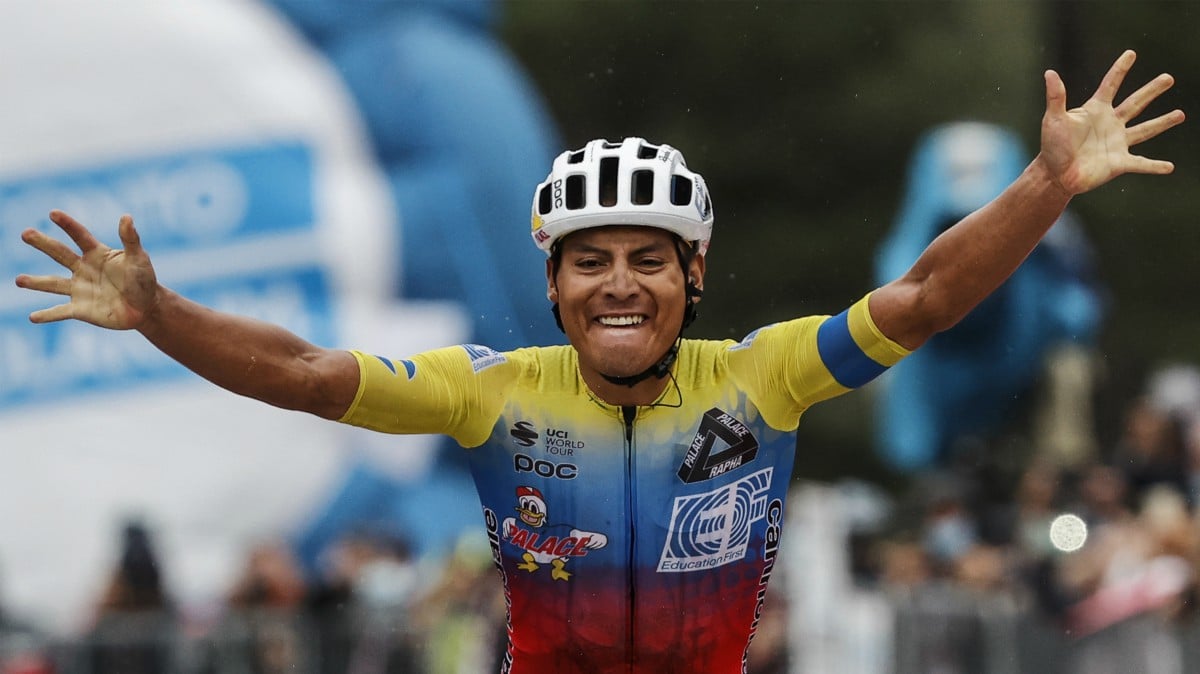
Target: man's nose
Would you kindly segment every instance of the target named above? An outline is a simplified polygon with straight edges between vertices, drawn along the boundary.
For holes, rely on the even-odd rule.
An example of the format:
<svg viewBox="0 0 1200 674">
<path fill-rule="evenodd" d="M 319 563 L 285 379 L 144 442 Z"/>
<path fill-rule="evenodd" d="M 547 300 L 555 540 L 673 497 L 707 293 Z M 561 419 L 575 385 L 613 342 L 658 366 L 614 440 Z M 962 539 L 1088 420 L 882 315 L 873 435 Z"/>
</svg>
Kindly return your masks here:
<svg viewBox="0 0 1200 674">
<path fill-rule="evenodd" d="M 640 288 L 631 266 L 627 264 L 618 262 L 612 266 L 605 280 L 605 291 L 615 297 L 623 299 L 637 294 Z"/>
</svg>

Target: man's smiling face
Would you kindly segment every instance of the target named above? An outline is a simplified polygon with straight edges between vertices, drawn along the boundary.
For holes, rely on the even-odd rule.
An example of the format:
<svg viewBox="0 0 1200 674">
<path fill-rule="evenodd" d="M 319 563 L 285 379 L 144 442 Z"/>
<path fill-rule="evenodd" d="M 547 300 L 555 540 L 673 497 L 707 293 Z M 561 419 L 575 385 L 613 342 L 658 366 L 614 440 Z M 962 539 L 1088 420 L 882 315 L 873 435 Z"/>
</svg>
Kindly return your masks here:
<svg viewBox="0 0 1200 674">
<path fill-rule="evenodd" d="M 564 237 L 558 264 L 548 263 L 548 298 L 558 303 L 564 329 L 570 342 L 578 352 L 581 372 L 595 392 L 599 374 L 617 377 L 636 375 L 653 365 L 666 353 L 679 334 L 685 311 L 685 281 L 674 236 L 661 229 L 638 226 L 607 226 L 582 230 Z M 704 260 L 697 255 L 687 270 L 699 288 L 702 283 Z"/>
</svg>

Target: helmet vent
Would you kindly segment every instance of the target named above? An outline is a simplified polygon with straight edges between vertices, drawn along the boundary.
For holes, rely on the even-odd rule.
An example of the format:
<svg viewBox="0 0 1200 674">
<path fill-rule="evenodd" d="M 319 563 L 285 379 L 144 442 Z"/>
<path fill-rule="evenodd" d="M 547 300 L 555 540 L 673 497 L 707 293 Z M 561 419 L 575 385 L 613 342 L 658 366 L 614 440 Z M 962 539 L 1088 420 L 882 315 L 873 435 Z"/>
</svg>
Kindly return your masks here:
<svg viewBox="0 0 1200 674">
<path fill-rule="evenodd" d="M 632 177 L 631 202 L 636 205 L 648 205 L 652 203 L 653 199 L 653 180 L 654 176 L 653 171 L 644 169 L 633 172 Z"/>
<path fill-rule="evenodd" d="M 688 205 L 691 201 L 692 195 L 692 181 L 688 178 L 678 175 L 673 175 L 671 185 L 671 203 L 678 206 Z"/>
<path fill-rule="evenodd" d="M 568 210 L 575 210 L 583 208 L 586 202 L 585 191 L 585 176 L 578 174 L 567 176 L 565 186 L 565 205 Z"/>
<path fill-rule="evenodd" d="M 599 197 L 601 206 L 615 206 L 618 198 L 618 189 L 617 185 L 619 166 L 619 157 L 605 157 L 599 161 Z"/>
<path fill-rule="evenodd" d="M 700 175 L 688 169 L 680 152 L 671 145 L 651 142 L 641 137 L 627 137 L 616 143 L 601 138 L 590 141 L 583 148 L 564 151 L 555 156 L 550 173 L 533 191 L 530 218 L 532 240 L 539 249 L 551 256 L 563 237 L 584 229 L 614 225 L 649 227 L 668 232 L 687 242 L 693 242 L 697 255 L 705 252 L 712 237 L 713 215 L 706 185 Z"/>
</svg>

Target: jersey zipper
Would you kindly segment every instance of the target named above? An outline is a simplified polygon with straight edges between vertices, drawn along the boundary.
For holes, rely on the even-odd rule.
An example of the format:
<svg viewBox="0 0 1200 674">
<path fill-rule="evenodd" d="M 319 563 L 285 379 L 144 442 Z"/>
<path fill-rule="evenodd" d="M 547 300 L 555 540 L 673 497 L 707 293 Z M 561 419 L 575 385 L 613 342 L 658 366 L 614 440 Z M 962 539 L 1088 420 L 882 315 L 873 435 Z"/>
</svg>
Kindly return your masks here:
<svg viewBox="0 0 1200 674">
<path fill-rule="evenodd" d="M 626 470 L 626 502 L 629 524 L 627 569 L 628 605 L 628 630 L 627 635 L 628 671 L 633 672 L 636 651 L 635 636 L 636 614 L 636 534 L 637 509 L 636 486 L 635 455 L 633 442 L 634 436 L 634 424 L 637 414 L 637 406 L 622 406 L 622 416 L 624 421 Z"/>
</svg>

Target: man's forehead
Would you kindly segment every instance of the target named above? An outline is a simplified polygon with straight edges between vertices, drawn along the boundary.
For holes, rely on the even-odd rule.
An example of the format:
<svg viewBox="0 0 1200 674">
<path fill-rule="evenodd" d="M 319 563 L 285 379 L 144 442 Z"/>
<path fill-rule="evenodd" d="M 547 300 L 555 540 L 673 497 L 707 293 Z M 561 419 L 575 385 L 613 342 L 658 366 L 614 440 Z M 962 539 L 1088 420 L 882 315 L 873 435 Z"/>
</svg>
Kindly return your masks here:
<svg viewBox="0 0 1200 674">
<path fill-rule="evenodd" d="M 674 248 L 675 235 L 660 228 L 636 225 L 609 225 L 589 228 L 571 233 L 562 240 L 563 250 L 628 247 L 640 249 L 657 247 Z"/>
</svg>

